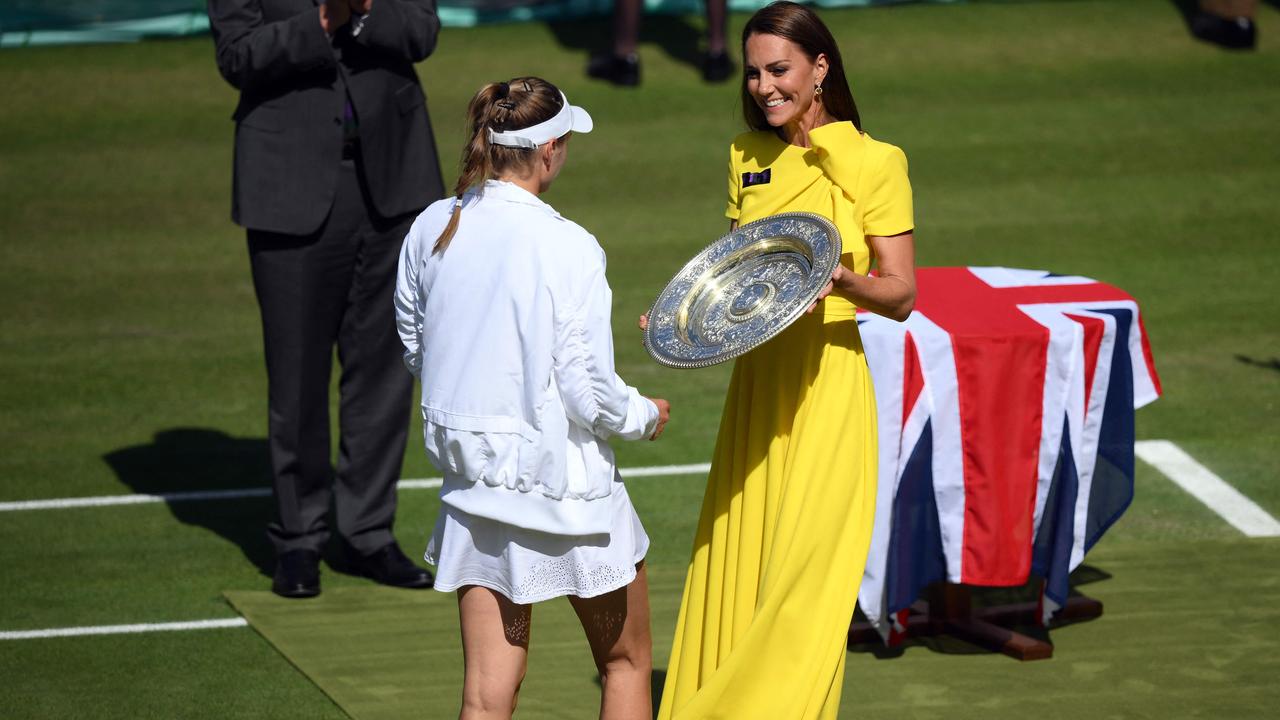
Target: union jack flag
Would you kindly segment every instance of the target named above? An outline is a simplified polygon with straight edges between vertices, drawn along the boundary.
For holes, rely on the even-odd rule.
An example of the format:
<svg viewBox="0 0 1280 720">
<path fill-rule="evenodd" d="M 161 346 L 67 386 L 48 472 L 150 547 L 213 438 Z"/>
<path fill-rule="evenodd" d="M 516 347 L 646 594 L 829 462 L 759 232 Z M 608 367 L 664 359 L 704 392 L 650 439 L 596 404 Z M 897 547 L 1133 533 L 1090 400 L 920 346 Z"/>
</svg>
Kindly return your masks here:
<svg viewBox="0 0 1280 720">
<path fill-rule="evenodd" d="M 902 324 L 866 312 L 859 315 L 860 328 L 875 386 L 879 417 L 879 495 L 873 539 L 858 601 L 866 616 L 888 641 L 899 631 L 907 609 L 928 584 L 939 580 L 982 586 L 1023 585 L 1032 572 L 1045 579 L 1042 622 L 1066 602 L 1069 574 L 1134 497 L 1134 410 L 1157 399 L 1161 389 L 1136 301 L 1118 288 L 1083 277 L 998 267 L 919 268 L 916 311 Z"/>
</svg>

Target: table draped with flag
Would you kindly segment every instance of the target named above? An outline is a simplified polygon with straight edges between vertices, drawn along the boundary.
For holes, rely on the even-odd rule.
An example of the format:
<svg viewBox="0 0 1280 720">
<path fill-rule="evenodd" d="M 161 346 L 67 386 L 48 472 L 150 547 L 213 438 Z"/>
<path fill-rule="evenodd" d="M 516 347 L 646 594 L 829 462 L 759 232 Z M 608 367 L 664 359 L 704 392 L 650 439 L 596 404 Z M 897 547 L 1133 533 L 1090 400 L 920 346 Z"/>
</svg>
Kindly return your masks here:
<svg viewBox="0 0 1280 720">
<path fill-rule="evenodd" d="M 1042 621 L 1066 602 L 1069 574 L 1132 501 L 1134 474 L 1134 410 L 1158 398 L 1160 387 L 1136 300 L 1118 288 L 1087 278 L 1040 271 L 992 267 L 919 268 L 916 311 L 902 324 L 870 313 L 859 314 L 860 330 L 874 382 L 879 418 L 879 494 L 873 538 L 858 601 L 864 613 L 887 641 L 901 633 L 907 610 L 927 585 L 939 581 L 980 586 L 1021 586 L 1033 573 L 1045 579 Z"/>
</svg>

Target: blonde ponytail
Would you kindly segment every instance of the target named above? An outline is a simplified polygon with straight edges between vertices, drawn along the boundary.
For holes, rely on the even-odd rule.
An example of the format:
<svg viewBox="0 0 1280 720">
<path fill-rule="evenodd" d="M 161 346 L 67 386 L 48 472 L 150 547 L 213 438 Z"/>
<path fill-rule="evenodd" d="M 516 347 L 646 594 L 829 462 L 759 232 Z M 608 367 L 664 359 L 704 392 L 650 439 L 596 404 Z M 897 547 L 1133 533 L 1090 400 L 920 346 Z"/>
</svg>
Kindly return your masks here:
<svg viewBox="0 0 1280 720">
<path fill-rule="evenodd" d="M 534 77 L 522 77 L 505 82 L 487 84 L 470 101 L 467 111 L 468 139 L 463 148 L 459 176 L 454 188 L 455 202 L 450 219 L 433 246 L 433 253 L 442 252 L 447 248 L 458 228 L 465 193 L 472 187 L 510 171 L 531 170 L 536 159 L 534 152 L 524 149 L 490 144 L 488 130 L 502 131 L 520 129 L 548 120 L 558 112 L 563 101 L 558 89 L 547 81 Z"/>
</svg>

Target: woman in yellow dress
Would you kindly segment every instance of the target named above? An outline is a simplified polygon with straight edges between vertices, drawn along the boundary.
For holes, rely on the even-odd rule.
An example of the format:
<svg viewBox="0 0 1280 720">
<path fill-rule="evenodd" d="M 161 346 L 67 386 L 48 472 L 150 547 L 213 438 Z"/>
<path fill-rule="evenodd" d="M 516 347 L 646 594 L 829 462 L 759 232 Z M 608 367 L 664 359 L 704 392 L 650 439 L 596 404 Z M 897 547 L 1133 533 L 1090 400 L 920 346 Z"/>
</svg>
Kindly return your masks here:
<svg viewBox="0 0 1280 720">
<path fill-rule="evenodd" d="M 911 312 L 915 297 L 912 198 L 903 151 L 863 133 L 836 44 L 817 14 L 801 5 L 780 1 L 758 11 L 744 27 L 743 112 L 752 131 L 736 137 L 730 152 L 728 216 L 733 226 L 785 211 L 809 211 L 831 219 L 840 230 L 844 253 L 821 300 L 803 317 L 769 342 L 737 360 L 728 392 L 689 569 L 659 716 L 660 720 L 836 718 L 842 689 L 847 636 L 872 532 L 877 476 L 877 438 L 874 396 L 855 317 L 858 306 L 901 321 Z M 873 257 L 878 273 L 868 276 Z"/>
</svg>

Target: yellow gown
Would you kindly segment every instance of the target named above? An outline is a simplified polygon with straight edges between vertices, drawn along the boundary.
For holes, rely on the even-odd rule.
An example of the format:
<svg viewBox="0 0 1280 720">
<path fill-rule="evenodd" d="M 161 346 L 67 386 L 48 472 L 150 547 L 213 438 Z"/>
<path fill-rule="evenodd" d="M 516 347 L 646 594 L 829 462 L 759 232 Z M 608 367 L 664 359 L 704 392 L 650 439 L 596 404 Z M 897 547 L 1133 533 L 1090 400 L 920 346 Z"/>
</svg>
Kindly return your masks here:
<svg viewBox="0 0 1280 720">
<path fill-rule="evenodd" d="M 846 637 L 866 559 L 874 515 L 877 472 L 876 408 L 852 301 L 833 295 L 769 342 L 737 359 L 727 396 L 688 573 L 659 715 L 660 720 L 780 720 L 836 717 L 843 683 Z M 812 149 L 789 145 L 769 132 L 745 133 L 731 145 L 728 216 L 742 224 L 784 211 L 809 211 L 831 218 L 842 234 L 844 266 L 867 274 L 871 260 L 865 235 L 893 236 L 913 229 L 911 193 L 903 151 L 858 132 L 850 122 L 824 125 L 810 134 Z"/>
</svg>

